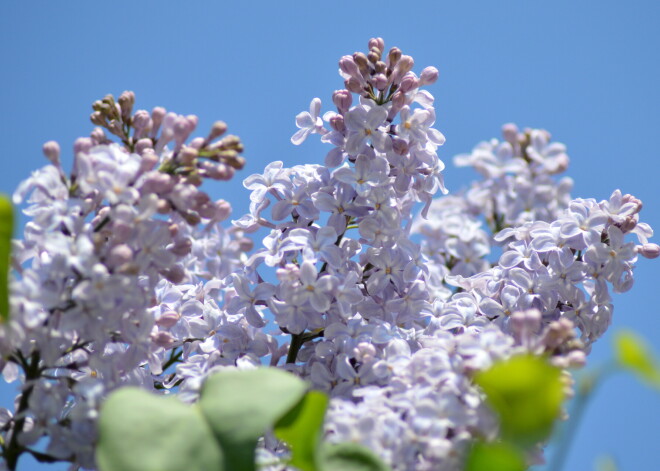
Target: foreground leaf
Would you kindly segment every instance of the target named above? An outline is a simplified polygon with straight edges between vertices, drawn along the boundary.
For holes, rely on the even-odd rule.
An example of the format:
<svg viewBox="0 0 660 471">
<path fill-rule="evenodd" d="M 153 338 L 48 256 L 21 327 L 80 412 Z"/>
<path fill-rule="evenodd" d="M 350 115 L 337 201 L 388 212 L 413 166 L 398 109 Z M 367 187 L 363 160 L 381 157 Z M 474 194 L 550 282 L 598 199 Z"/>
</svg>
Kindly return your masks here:
<svg viewBox="0 0 660 471">
<path fill-rule="evenodd" d="M 10 258 L 11 240 L 13 233 L 14 218 L 13 211 L 13 207 L 8 197 L 4 195 L 0 195 L 0 323 L 8 321 L 9 315 L 9 278 Z"/>
<path fill-rule="evenodd" d="M 250 471 L 255 469 L 255 449 L 259 438 L 301 401 L 308 387 L 304 381 L 287 372 L 273 368 L 260 368 L 253 370 L 228 370 L 217 373 L 209 377 L 202 388 L 201 398 L 199 403 L 203 414 L 223 448 L 226 468 L 231 470 Z"/>
<path fill-rule="evenodd" d="M 660 389 L 660 370 L 658 369 L 657 362 L 649 348 L 641 337 L 630 331 L 625 331 L 617 333 L 614 340 L 615 357 L 618 363 L 624 368 L 629 370 L 641 378 L 640 379 L 653 387 Z"/>
<path fill-rule="evenodd" d="M 125 387 L 111 394 L 102 406 L 99 424 L 100 437 L 95 458 L 100 471 L 220 471 L 224 470 L 222 452 L 212 432 L 197 407 L 184 404 L 174 397 L 160 397 L 135 387 Z"/>
<path fill-rule="evenodd" d="M 327 394 L 317 391 L 309 391 L 297 405 L 277 423 L 274 430 L 276 437 L 287 443 L 292 453 L 290 464 L 303 471 L 313 471 L 317 469 L 316 461 L 322 435 L 322 427 L 328 402 Z"/>
<path fill-rule="evenodd" d="M 484 390 L 489 404 L 499 416 L 503 438 L 524 447 L 533 445 L 548 438 L 552 431 L 553 424 L 559 415 L 564 396 L 560 370 L 550 364 L 543 358 L 530 355 L 520 355 L 498 363 L 488 370 L 480 373 L 475 378 L 475 382 Z"/>
<path fill-rule="evenodd" d="M 354 443 L 343 443 L 339 444 L 327 445 L 321 450 L 321 459 L 320 467 L 321 471 L 389 471 L 389 467 L 382 462 L 375 454 L 365 447 Z"/>
<path fill-rule="evenodd" d="M 479 442 L 474 445 L 470 451 L 466 462 L 465 471 L 524 471 L 527 467 L 523 456 L 517 449 L 505 443 L 485 443 Z"/>
</svg>

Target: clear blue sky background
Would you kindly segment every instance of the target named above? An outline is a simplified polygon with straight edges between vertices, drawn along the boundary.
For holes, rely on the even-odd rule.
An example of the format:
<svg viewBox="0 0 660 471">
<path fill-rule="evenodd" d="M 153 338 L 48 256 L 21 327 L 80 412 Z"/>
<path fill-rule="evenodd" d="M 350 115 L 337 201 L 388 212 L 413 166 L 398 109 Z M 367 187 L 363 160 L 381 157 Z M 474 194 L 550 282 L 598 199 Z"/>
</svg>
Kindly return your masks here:
<svg viewBox="0 0 660 471">
<path fill-rule="evenodd" d="M 239 182 L 275 159 L 290 165 L 322 162 L 327 149 L 311 140 L 296 149 L 290 142 L 295 117 L 316 95 L 329 105 L 331 92 L 343 86 L 336 69 L 339 56 L 364 49 L 370 36 L 384 36 L 387 47 L 395 45 L 416 58 L 416 71 L 433 64 L 441 71 L 440 79 L 430 90 L 436 96 L 437 126 L 448 138 L 440 154 L 449 167 L 446 173 L 447 188 L 454 190 L 467 183 L 471 173 L 451 169 L 451 156 L 468 150 L 479 141 L 498 135 L 501 124 L 513 121 L 522 126 L 546 128 L 569 147 L 575 196 L 604 199 L 617 187 L 644 200 L 643 219 L 660 231 L 660 86 L 660 4 L 655 1 L 462 1 L 418 0 L 407 5 L 402 2 L 306 2 L 96 1 L 0 2 L 0 141 L 2 145 L 0 191 L 11 192 L 30 171 L 42 165 L 41 143 L 53 139 L 61 143 L 68 166 L 72 141 L 93 129 L 88 120 L 91 102 L 109 92 L 117 95 L 127 88 L 136 92 L 138 108 L 150 109 L 158 104 L 179 113 L 199 115 L 201 134 L 217 119 L 224 119 L 245 144 L 248 167 L 231 184 L 218 184 L 210 193 L 231 200 L 238 216 L 247 209 L 247 193 Z M 591 403 L 572 448 L 565 470 L 591 470 L 596 457 L 607 452 L 615 457 L 623 470 L 654 469 L 659 461 L 660 396 L 623 375 L 607 382 Z M 617 298 L 613 330 L 630 327 L 646 336 L 656 351 L 660 351 L 660 261 L 640 260 L 633 290 Z M 608 359 L 611 352 L 609 335 L 595 346 L 591 361 L 595 365 Z M 9 405 L 16 385 L 0 384 L 0 404 Z M 63 465 L 43 466 L 24 460 L 21 470 L 63 470 Z"/>
</svg>

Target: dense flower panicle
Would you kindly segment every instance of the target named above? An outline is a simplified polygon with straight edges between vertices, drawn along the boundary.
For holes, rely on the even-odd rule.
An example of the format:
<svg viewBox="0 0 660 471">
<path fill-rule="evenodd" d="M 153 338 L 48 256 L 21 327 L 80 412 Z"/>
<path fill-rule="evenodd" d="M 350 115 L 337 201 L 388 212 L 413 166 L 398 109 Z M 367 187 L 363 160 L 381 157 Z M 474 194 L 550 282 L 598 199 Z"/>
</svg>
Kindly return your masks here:
<svg viewBox="0 0 660 471">
<path fill-rule="evenodd" d="M 110 391 L 124 385 L 134 385 L 195 402 L 206 377 L 221 368 L 251 368 L 266 363 L 297 374 L 332 397 L 324 428 L 326 440 L 359 442 L 371 448 L 395 470 L 458 470 L 473 439 L 497 440 L 498 423 L 473 380 L 475 373 L 517 353 L 545 355 L 560 368 L 582 366 L 592 343 L 605 333 L 613 316 L 612 293 L 630 290 L 637 257 L 658 258 L 660 247 L 648 241 L 654 231 L 639 219 L 642 201 L 616 190 L 607 201 L 570 198 L 571 178 L 559 176 L 570 163 L 564 145 L 551 141 L 548 131 L 504 125 L 502 140 L 493 139 L 454 159 L 457 165 L 474 167 L 482 177 L 463 193 L 432 198 L 446 193 L 438 151 L 446 139 L 437 129 L 433 96 L 424 88 L 438 80 L 438 70 L 430 66 L 415 75 L 413 58 L 392 47 L 386 55 L 383 39 L 372 38 L 367 52 L 341 57 L 338 71 L 346 87 L 331 94 L 333 109 L 322 114 L 319 97 L 295 118 L 298 130 L 290 139 L 296 146 L 315 133 L 331 147 L 323 163 L 289 167 L 278 160 L 242 182 L 250 192 L 250 212 L 224 227 L 232 208 L 225 200 L 214 201 L 200 188 L 204 180 L 227 180 L 244 165 L 239 138 L 225 135 L 226 124 L 215 122 L 207 136 L 191 138 L 199 120 L 160 109 L 135 111 L 132 92 L 94 102 L 91 119 L 99 128 L 75 142 L 73 171 L 63 171 L 58 144 L 46 143 L 43 151 L 51 164 L 36 172 L 15 191 L 15 203 L 29 202 L 24 238 L 15 242 L 11 321 L 0 330 L 1 369 L 6 381 L 22 380 L 15 410 L 0 409 L 0 427 L 6 456 L 18 456 L 46 437 L 46 455 L 92 469 L 99 406 Z M 286 469 L 286 446 L 266 437 L 258 455 L 264 469 Z"/>
</svg>

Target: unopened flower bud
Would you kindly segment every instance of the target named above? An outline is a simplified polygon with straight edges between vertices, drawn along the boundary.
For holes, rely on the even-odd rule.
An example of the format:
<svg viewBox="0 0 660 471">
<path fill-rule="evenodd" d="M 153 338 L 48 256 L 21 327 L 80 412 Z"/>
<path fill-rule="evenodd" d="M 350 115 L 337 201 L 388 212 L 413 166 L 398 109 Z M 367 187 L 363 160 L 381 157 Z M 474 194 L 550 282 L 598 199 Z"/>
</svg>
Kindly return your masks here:
<svg viewBox="0 0 660 471">
<path fill-rule="evenodd" d="M 138 154 L 142 155 L 144 158 L 144 151 L 148 149 L 153 149 L 153 144 L 151 139 L 147 138 L 143 138 L 138 140 L 135 146 L 135 152 Z M 156 160 L 158 159 L 156 155 Z"/>
<path fill-rule="evenodd" d="M 120 107 L 121 111 L 121 117 L 123 122 L 128 122 L 130 119 L 132 111 L 135 101 L 135 96 L 134 92 L 130 91 L 124 91 L 118 99 L 118 103 Z"/>
<path fill-rule="evenodd" d="M 105 144 L 110 142 L 105 133 L 103 129 L 99 127 L 95 127 L 90 134 L 90 137 L 94 143 L 94 145 L 98 145 Z"/>
<path fill-rule="evenodd" d="M 172 211 L 172 206 L 169 201 L 163 198 L 159 198 L 157 205 L 156 204 L 157 212 L 160 214 L 167 214 Z"/>
<path fill-rule="evenodd" d="M 343 114 L 343 113 L 347 112 L 352 104 L 352 95 L 346 88 L 341 90 L 337 90 L 333 93 L 332 98 L 333 102 L 337 108 L 339 112 Z"/>
<path fill-rule="evenodd" d="M 505 140 L 510 143 L 514 146 L 517 144 L 518 140 L 519 130 L 517 126 L 513 123 L 507 123 L 502 126 L 502 133 Z"/>
<path fill-rule="evenodd" d="M 107 126 L 107 122 L 105 117 L 102 113 L 98 111 L 94 111 L 90 116 L 90 120 L 94 125 L 101 126 Z"/>
<path fill-rule="evenodd" d="M 419 87 L 419 80 L 412 74 L 406 74 L 402 79 L 400 83 L 399 92 L 406 93 L 411 90 Z"/>
<path fill-rule="evenodd" d="M 388 54 L 387 63 L 392 69 L 398 62 L 402 56 L 402 53 L 400 49 L 396 47 L 392 47 L 394 48 L 391 48 Z"/>
<path fill-rule="evenodd" d="M 346 128 L 343 115 L 335 115 L 330 118 L 329 122 L 331 127 L 338 132 L 343 133 L 346 129 Z"/>
<path fill-rule="evenodd" d="M 151 117 L 149 113 L 145 110 L 139 110 L 134 114 L 132 124 L 134 128 L 134 137 L 138 139 L 142 138 L 147 136 L 153 125 Z"/>
<path fill-rule="evenodd" d="M 230 203 L 222 199 L 215 202 L 216 208 L 216 214 L 215 218 L 219 221 L 223 221 L 227 219 L 231 214 L 232 208 Z"/>
<path fill-rule="evenodd" d="M 55 141 L 48 141 L 43 145 L 42 149 L 43 153 L 48 160 L 54 165 L 59 168 L 60 166 L 60 148 L 59 144 Z"/>
<path fill-rule="evenodd" d="M 372 84 L 377 90 L 382 91 L 388 86 L 388 82 L 387 77 L 383 74 L 376 74 L 371 78 L 371 82 Z"/>
<path fill-rule="evenodd" d="M 628 216 L 622 223 L 618 225 L 623 233 L 628 233 L 634 229 L 636 227 L 637 223 L 636 219 L 634 217 Z"/>
<path fill-rule="evenodd" d="M 380 51 L 376 49 L 373 49 L 367 54 L 367 58 L 370 63 L 375 65 L 375 63 L 379 61 L 381 57 Z"/>
<path fill-rule="evenodd" d="M 414 65 L 414 61 L 412 57 L 407 55 L 402 55 L 400 59 L 397 64 L 396 68 L 398 72 L 398 76 L 403 76 L 408 73 L 412 69 Z"/>
<path fill-rule="evenodd" d="M 359 52 L 353 53 L 353 59 L 359 70 L 362 76 L 367 76 L 369 72 L 369 64 L 366 54 Z"/>
<path fill-rule="evenodd" d="M 350 78 L 344 82 L 346 89 L 353 93 L 362 94 L 364 90 L 361 84 L 358 80 L 353 77 Z"/>
<path fill-rule="evenodd" d="M 93 146 L 93 142 L 92 142 L 91 138 L 86 138 L 82 137 L 84 138 L 79 138 L 75 140 L 74 145 L 74 155 L 78 155 L 76 154 L 81 153 L 87 154 Z"/>
<path fill-rule="evenodd" d="M 112 248 L 106 260 L 107 264 L 111 267 L 118 267 L 133 260 L 133 251 L 128 245 L 124 244 L 119 244 Z"/>
<path fill-rule="evenodd" d="M 370 50 L 374 48 L 376 48 L 383 52 L 385 45 L 383 38 L 378 37 L 376 38 L 371 38 L 368 43 L 368 46 Z"/>
<path fill-rule="evenodd" d="M 437 68 L 430 66 L 422 70 L 420 75 L 419 82 L 420 86 L 430 85 L 436 82 L 439 76 L 439 72 Z"/>
<path fill-rule="evenodd" d="M 146 178 L 141 188 L 142 191 L 148 193 L 164 194 L 171 191 L 175 184 L 174 178 L 168 174 L 160 172 L 151 172 Z"/>
<path fill-rule="evenodd" d="M 637 246 L 636 249 L 639 254 L 648 259 L 654 259 L 660 256 L 660 245 L 653 243 L 647 243 L 640 246 Z"/>
<path fill-rule="evenodd" d="M 175 344 L 175 338 L 169 332 L 165 331 L 158 331 L 156 334 L 152 334 L 151 338 L 153 343 L 159 347 L 168 348 Z"/>
<path fill-rule="evenodd" d="M 213 125 L 206 139 L 207 142 L 211 142 L 222 135 L 227 131 L 227 126 L 225 122 L 221 121 L 216 121 Z"/>
<path fill-rule="evenodd" d="M 634 212 L 634 214 L 638 213 L 642 210 L 643 206 L 643 205 L 642 201 L 630 194 L 625 194 L 622 198 L 622 202 L 623 204 L 632 203 L 636 205 L 637 206 Z"/>
<path fill-rule="evenodd" d="M 155 137 L 163 121 L 163 120 L 167 113 L 165 108 L 159 107 L 154 107 L 151 113 L 152 128 L 150 137 Z"/>
<path fill-rule="evenodd" d="M 180 320 L 181 316 L 178 312 L 171 310 L 162 313 L 159 318 L 155 321 L 156 325 L 165 328 L 170 328 L 174 326 Z"/>
<path fill-rule="evenodd" d="M 191 147 L 186 146 L 181 149 L 178 155 L 178 159 L 183 166 L 189 167 L 193 166 L 198 156 L 197 150 Z"/>
<path fill-rule="evenodd" d="M 352 77 L 357 77 L 360 75 L 357 65 L 351 56 L 346 55 L 342 57 L 339 61 L 339 66 L 341 71 L 348 75 Z"/>
</svg>

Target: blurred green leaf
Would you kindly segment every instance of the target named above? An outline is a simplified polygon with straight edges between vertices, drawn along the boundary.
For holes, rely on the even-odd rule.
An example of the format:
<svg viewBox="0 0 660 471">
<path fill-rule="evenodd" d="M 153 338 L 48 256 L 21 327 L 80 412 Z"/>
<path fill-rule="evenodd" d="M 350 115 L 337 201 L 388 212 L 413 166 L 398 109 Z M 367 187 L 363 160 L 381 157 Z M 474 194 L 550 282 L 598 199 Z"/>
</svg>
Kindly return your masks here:
<svg viewBox="0 0 660 471">
<path fill-rule="evenodd" d="M 116 391 L 108 397 L 101 408 L 99 424 L 99 441 L 96 453 L 96 459 L 99 471 L 223 471 L 223 456 L 219 445 L 197 406 L 186 405 L 173 397 L 161 397 L 135 387 L 126 387 Z"/>
<path fill-rule="evenodd" d="M 322 427 L 328 402 L 327 394 L 317 391 L 309 391 L 299 403 L 276 424 L 274 431 L 276 437 L 287 443 L 292 453 L 290 464 L 304 471 L 313 471 L 317 470 L 316 461 L 322 435 Z"/>
<path fill-rule="evenodd" d="M 255 449 L 259 438 L 301 401 L 308 387 L 307 383 L 287 372 L 273 368 L 259 368 L 254 370 L 228 370 L 217 373 L 209 377 L 204 384 L 199 403 L 201 410 L 223 449 L 226 469 L 249 471 L 255 470 Z"/>
<path fill-rule="evenodd" d="M 389 467 L 382 462 L 375 454 L 365 447 L 354 443 L 342 443 L 340 444 L 326 444 L 321 450 L 320 465 L 321 471 L 389 471 Z"/>
<path fill-rule="evenodd" d="M 614 340 L 614 347 L 616 360 L 620 366 L 631 371 L 638 376 L 641 380 L 655 388 L 660 389 L 660 372 L 657 361 L 644 340 L 632 331 L 623 331 L 616 334 Z"/>
<path fill-rule="evenodd" d="M 9 319 L 9 276 L 11 252 L 11 241 L 13 233 L 14 218 L 13 211 L 13 207 L 9 198 L 4 195 L 0 195 L 0 323 L 5 322 Z"/>
<path fill-rule="evenodd" d="M 499 417 L 503 438 L 523 447 L 529 447 L 550 437 L 555 420 L 559 417 L 564 396 L 560 370 L 548 363 L 545 358 L 529 355 L 519 355 L 495 364 L 489 370 L 476 374 L 475 381 L 484 391 L 488 402 Z"/>
<path fill-rule="evenodd" d="M 474 444 L 470 451 L 466 462 L 465 471 L 523 471 L 527 469 L 524 457 L 520 451 L 514 447 L 506 443 L 487 443 L 479 442 Z"/>
</svg>

